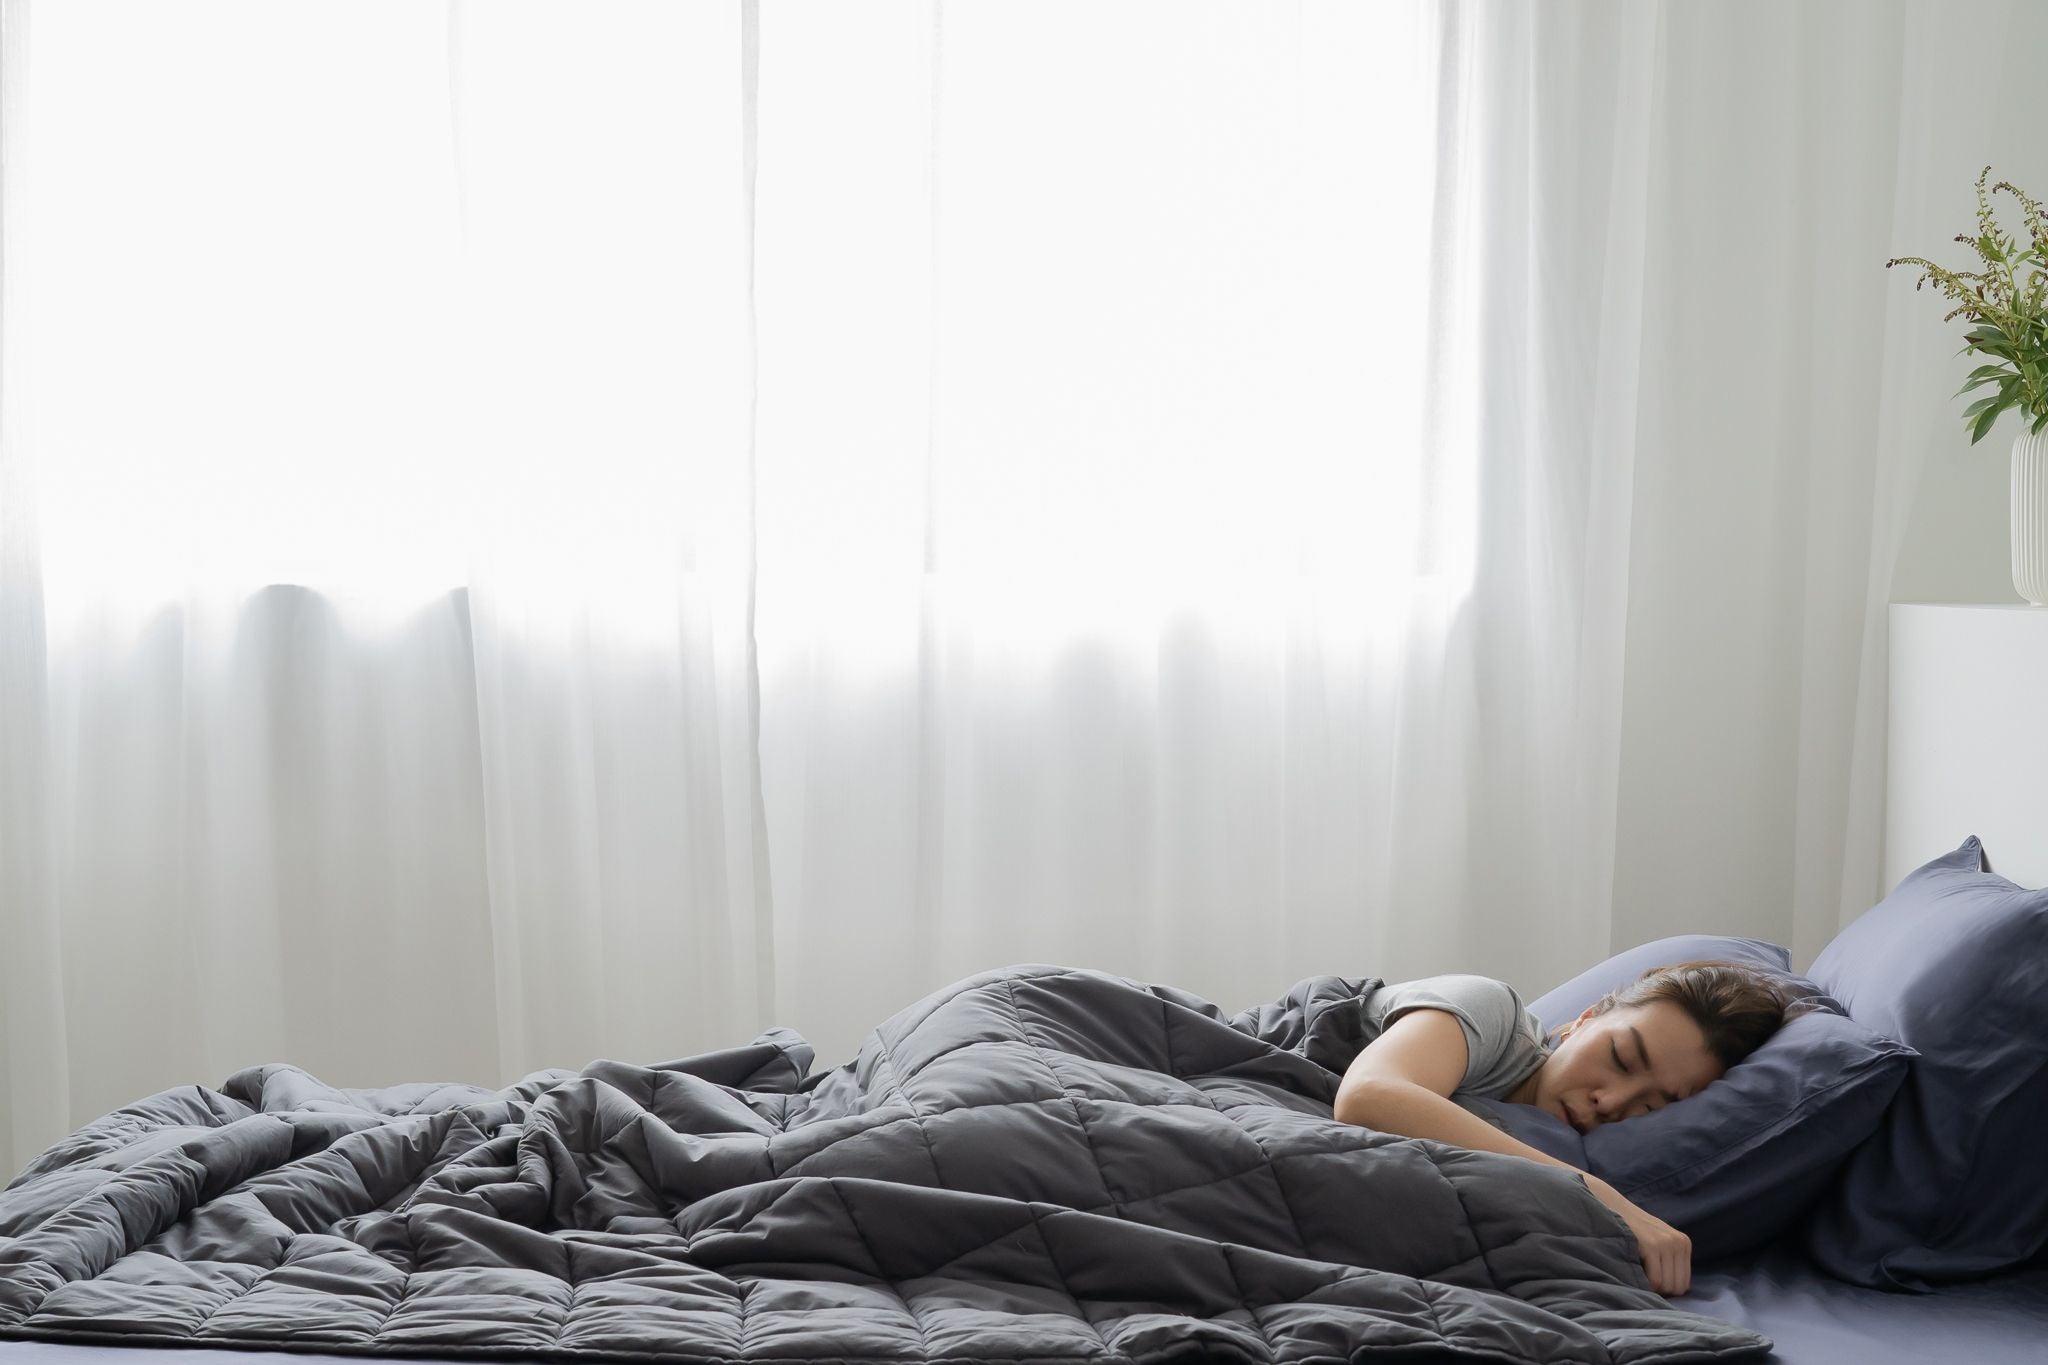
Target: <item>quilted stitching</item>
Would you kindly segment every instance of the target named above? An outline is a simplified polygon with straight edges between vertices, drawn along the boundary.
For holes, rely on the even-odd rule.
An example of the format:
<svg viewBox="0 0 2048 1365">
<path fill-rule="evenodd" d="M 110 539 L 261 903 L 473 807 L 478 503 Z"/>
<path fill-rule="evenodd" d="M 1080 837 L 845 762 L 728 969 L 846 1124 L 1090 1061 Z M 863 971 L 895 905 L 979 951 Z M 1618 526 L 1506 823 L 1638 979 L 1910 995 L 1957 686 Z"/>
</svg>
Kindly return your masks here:
<svg viewBox="0 0 2048 1365">
<path fill-rule="evenodd" d="M 920 1355 L 927 1357 L 932 1354 L 930 1343 L 925 1325 L 900 1287 L 881 1274 L 881 1258 L 864 1232 L 860 1228 L 859 1221 L 846 1198 L 842 1187 L 835 1186 L 834 1191 L 846 1213 L 847 1219 L 853 1226 L 875 1262 L 878 1282 L 888 1288 L 903 1306 L 905 1313 L 917 1329 L 920 1347 Z"/>
<path fill-rule="evenodd" d="M 893 1059 L 878 1037 L 874 1045 L 891 1079 L 891 1090 L 903 1102 L 925 1146 L 932 1168 L 934 1184 L 943 1187 L 947 1185 L 941 1173 L 935 1149 L 924 1123 L 924 1116 L 919 1107 L 904 1085 Z"/>
<path fill-rule="evenodd" d="M 1074 1304 L 1074 1314 L 1091 1328 L 1101 1343 L 1104 1355 L 1113 1358 L 1122 1358 L 1121 1353 L 1115 1350 L 1104 1333 L 1100 1324 L 1088 1312 L 1085 1304 L 1075 1292 L 1057 1255 L 1052 1252 L 1052 1243 L 1045 1233 L 1043 1215 L 1034 1207 L 1030 1212 L 1040 1240 L 1046 1247 L 1048 1252 L 1047 1259 L 1058 1275 L 1063 1289 Z"/>
<path fill-rule="evenodd" d="M 1062 1090 L 1073 1111 L 1084 1140 L 1094 1153 L 1096 1147 L 1077 1099 L 1046 1048 L 1034 1034 L 1029 1024 L 1024 1020 L 1022 1011 L 1016 999 L 1013 980 L 1005 978 L 1002 984 L 1020 1033 L 1030 1044 L 1058 1088 Z M 1113 1210 L 1118 1208 L 1119 1201 L 1115 1192 L 1109 1187 L 1107 1173 L 1101 1169 L 1099 1155 L 1096 1162 L 1104 1191 Z"/>
</svg>

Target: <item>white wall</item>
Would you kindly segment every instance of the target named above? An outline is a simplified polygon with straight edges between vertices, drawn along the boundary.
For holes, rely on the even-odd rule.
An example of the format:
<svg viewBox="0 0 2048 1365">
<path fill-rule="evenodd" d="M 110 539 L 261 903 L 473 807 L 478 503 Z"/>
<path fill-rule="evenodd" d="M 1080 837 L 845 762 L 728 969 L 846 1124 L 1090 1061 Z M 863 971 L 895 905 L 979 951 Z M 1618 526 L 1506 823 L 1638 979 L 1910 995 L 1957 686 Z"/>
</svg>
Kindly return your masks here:
<svg viewBox="0 0 2048 1365">
<path fill-rule="evenodd" d="M 1913 506 L 1907 534 L 1892 580 L 1892 601 L 1997 603 L 2022 601 L 2013 588 L 2009 562 L 2010 446 L 2021 425 L 2010 415 L 1974 447 L 1969 446 L 1957 420 L 1954 433 L 1932 451 Z M 1967 399 L 1957 398 L 1953 406 L 1958 417 Z M 2048 176 L 2036 178 L 2048 193 Z"/>
</svg>

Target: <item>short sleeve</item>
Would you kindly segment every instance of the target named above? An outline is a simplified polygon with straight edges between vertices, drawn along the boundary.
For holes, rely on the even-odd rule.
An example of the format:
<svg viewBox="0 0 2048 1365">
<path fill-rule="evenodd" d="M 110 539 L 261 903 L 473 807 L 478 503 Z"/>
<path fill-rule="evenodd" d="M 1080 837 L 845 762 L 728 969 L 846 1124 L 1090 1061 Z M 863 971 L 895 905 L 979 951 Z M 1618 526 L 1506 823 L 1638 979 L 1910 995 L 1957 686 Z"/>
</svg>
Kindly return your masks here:
<svg viewBox="0 0 2048 1365">
<path fill-rule="evenodd" d="M 1384 986 L 1373 1001 L 1382 1031 L 1407 1011 L 1419 1008 L 1439 1009 L 1457 1018 L 1467 1039 L 1468 1059 L 1463 1086 L 1492 1080 L 1514 1050 L 1523 1007 L 1517 993 L 1507 983 L 1477 975 L 1454 974 L 1431 977 Z"/>
</svg>

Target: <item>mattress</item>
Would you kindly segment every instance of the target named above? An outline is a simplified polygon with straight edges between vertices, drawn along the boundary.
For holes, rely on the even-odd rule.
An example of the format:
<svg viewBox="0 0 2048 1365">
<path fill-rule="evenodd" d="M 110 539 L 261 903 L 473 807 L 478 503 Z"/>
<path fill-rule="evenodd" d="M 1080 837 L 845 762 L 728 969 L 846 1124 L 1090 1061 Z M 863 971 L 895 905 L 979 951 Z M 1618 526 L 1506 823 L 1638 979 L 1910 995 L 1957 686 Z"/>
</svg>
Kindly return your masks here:
<svg viewBox="0 0 2048 1365">
<path fill-rule="evenodd" d="M 1893 1294 L 1857 1287 L 1829 1278 L 1790 1251 L 1774 1250 L 1696 1270 L 1692 1294 L 1672 1301 L 1672 1306 L 1713 1316 L 1757 1330 L 1776 1342 L 1772 1365 L 1933 1365 L 1966 1360 L 1975 1365 L 2039 1365 L 2048 1336 L 2048 1265 L 1926 1295 Z M 0 1365 L 350 1365 L 362 1356 L 267 1351 L 135 1347 L 0 1340 Z M 385 1360 L 415 1359 L 439 1365 L 457 1365 L 443 1358 L 383 1356 Z M 462 1365 L 475 1365 L 475 1355 L 462 1358 Z"/>
</svg>

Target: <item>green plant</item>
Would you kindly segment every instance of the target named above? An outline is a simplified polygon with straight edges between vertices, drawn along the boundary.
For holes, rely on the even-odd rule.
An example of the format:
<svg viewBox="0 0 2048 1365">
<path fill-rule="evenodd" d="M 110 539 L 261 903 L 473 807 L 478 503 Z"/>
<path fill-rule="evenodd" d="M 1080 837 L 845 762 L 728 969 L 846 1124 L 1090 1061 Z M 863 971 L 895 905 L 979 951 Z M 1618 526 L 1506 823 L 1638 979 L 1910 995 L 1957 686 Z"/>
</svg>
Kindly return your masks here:
<svg viewBox="0 0 2048 1365">
<path fill-rule="evenodd" d="M 1992 170 L 1987 165 L 1976 181 L 1978 234 L 1959 234 L 1954 240 L 1973 246 L 1984 266 L 1980 271 L 1951 271 L 1919 257 L 1899 257 L 1886 262 L 1887 268 L 1903 264 L 1924 269 L 1915 291 L 1931 281 L 1958 305 L 1943 317 L 1945 322 L 1962 314 L 1973 324 L 1960 355 L 1974 352 L 1997 361 L 1974 369 L 1958 395 L 1992 384 L 1995 391 L 1974 401 L 1962 416 L 1974 446 L 2007 408 L 2018 408 L 2036 434 L 2048 425 L 2048 223 L 2040 204 L 2006 180 L 1994 184 L 1990 192 L 2007 191 L 2020 203 L 2031 241 L 2025 249 L 1998 228 L 1984 183 Z"/>
</svg>

